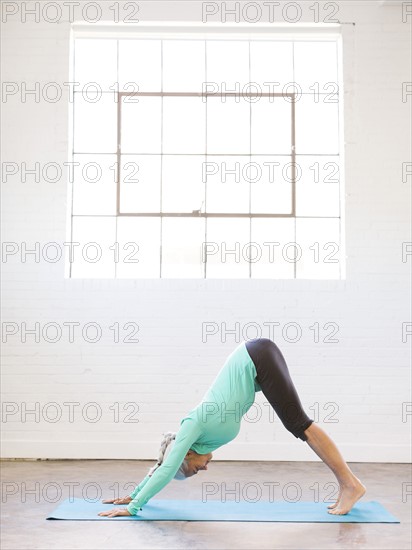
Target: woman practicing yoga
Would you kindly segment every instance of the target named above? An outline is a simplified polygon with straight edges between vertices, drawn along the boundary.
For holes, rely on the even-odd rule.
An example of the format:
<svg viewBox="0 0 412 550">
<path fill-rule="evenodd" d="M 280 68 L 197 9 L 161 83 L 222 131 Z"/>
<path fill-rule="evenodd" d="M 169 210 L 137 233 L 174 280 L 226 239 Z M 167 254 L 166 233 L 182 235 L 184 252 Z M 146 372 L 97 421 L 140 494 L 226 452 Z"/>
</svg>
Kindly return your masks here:
<svg viewBox="0 0 412 550">
<path fill-rule="evenodd" d="M 344 515 L 348 513 L 356 501 L 362 497 L 366 490 L 364 486 L 349 468 L 331 439 L 303 410 L 299 397 L 291 379 L 284 357 L 274 342 L 266 338 L 257 338 L 242 343 L 230 354 L 200 404 L 189 412 L 181 421 L 179 431 L 175 434 L 170 432 L 166 433 L 161 445 L 158 462 L 130 495 L 123 498 L 102 501 L 106 503 L 127 504 L 126 508 L 117 508 L 102 512 L 97 515 L 111 517 L 136 514 L 147 502 L 173 479 L 184 479 L 192 476 L 200 470 L 207 470 L 208 464 L 212 458 L 212 451 L 234 439 L 239 434 L 241 417 L 253 406 L 256 391 L 262 391 L 284 425 L 295 437 L 305 441 L 335 474 L 340 488 L 337 501 L 328 507 L 330 514 Z M 164 459 L 166 449 L 174 438 L 175 442 L 168 456 Z"/>
</svg>

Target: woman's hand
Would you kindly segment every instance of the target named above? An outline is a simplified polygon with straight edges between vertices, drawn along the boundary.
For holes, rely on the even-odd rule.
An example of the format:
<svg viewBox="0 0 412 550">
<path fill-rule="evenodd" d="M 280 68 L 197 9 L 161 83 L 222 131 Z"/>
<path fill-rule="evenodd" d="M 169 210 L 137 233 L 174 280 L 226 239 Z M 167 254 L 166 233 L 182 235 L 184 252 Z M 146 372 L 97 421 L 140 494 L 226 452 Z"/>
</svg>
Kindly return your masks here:
<svg viewBox="0 0 412 550">
<path fill-rule="evenodd" d="M 133 499 L 129 496 L 124 497 L 115 499 L 107 499 L 102 501 L 102 503 L 113 504 L 127 504 L 131 502 L 132 500 Z"/>
<path fill-rule="evenodd" d="M 105 511 L 98 513 L 99 516 L 113 517 L 122 516 L 131 516 L 131 515 L 126 508 L 122 508 L 116 509 L 117 508 Z"/>
</svg>

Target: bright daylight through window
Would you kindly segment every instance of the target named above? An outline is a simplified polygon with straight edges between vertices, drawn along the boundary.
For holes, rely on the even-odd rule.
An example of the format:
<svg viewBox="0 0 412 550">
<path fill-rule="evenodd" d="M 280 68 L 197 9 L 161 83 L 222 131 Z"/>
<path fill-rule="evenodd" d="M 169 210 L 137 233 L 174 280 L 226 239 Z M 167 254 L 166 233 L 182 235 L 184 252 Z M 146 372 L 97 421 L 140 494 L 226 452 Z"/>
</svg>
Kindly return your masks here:
<svg viewBox="0 0 412 550">
<path fill-rule="evenodd" d="M 159 34 L 124 37 L 74 37 L 73 46 L 72 154 L 73 174 L 69 193 L 70 221 L 73 261 L 68 268 L 70 278 L 193 278 L 338 279 L 344 277 L 342 134 L 342 97 L 340 40 L 338 35 L 284 34 L 228 35 Z"/>
</svg>

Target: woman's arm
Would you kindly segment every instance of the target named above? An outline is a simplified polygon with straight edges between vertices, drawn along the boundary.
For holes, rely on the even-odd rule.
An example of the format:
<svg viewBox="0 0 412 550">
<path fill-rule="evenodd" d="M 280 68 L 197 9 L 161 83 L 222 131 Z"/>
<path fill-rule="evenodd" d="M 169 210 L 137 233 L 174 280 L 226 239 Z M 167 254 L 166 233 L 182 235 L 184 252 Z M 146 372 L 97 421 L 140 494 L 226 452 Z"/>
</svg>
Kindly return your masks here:
<svg viewBox="0 0 412 550">
<path fill-rule="evenodd" d="M 147 475 L 135 488 L 131 494 L 125 497 L 123 497 L 112 499 L 107 499 L 102 501 L 103 503 L 114 504 L 129 504 L 136 496 L 144 486 L 146 482 L 151 478 Z"/>
<path fill-rule="evenodd" d="M 150 477 L 151 476 L 147 475 L 146 476 L 136 487 L 130 495 L 131 499 L 133 500 L 136 496 L 143 488 L 148 481 L 149 481 Z"/>
<path fill-rule="evenodd" d="M 182 423 L 177 435 L 172 449 L 162 464 L 155 471 L 150 478 L 148 475 L 136 488 L 131 495 L 133 499 L 127 507 L 128 512 L 133 515 L 157 493 L 163 488 L 172 480 L 183 461 L 191 445 L 197 440 L 201 433 L 199 426 L 192 418 L 186 418 Z"/>
</svg>

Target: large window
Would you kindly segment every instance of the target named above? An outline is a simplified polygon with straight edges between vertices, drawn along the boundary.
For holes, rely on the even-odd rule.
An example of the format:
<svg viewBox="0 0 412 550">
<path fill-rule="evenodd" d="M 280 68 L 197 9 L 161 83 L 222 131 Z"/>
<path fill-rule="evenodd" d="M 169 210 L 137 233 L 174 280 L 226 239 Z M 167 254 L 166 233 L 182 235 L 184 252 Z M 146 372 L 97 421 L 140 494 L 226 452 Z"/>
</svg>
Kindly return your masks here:
<svg viewBox="0 0 412 550">
<path fill-rule="evenodd" d="M 204 25 L 200 28 L 140 28 L 128 35 L 74 34 L 73 48 L 72 157 L 73 166 L 70 193 L 70 239 L 74 244 L 68 274 L 72 277 L 147 278 L 343 278 L 343 263 L 341 119 L 340 44 L 339 35 L 302 33 L 287 34 L 268 29 L 253 32 L 225 27 L 223 32 Z"/>
</svg>

